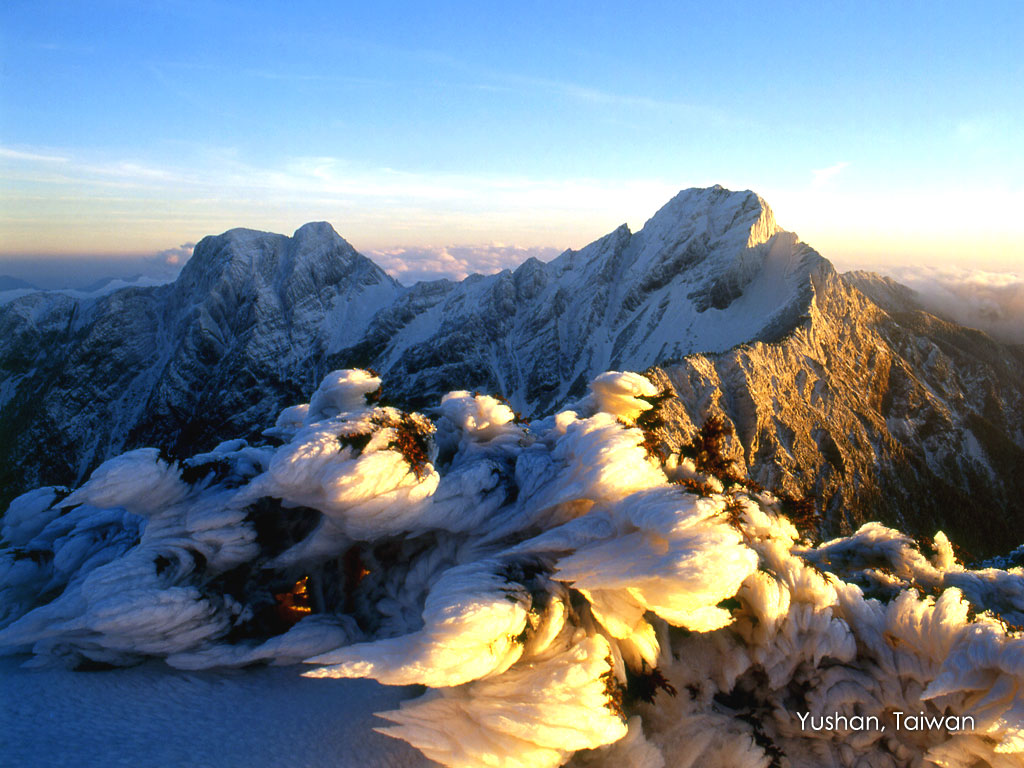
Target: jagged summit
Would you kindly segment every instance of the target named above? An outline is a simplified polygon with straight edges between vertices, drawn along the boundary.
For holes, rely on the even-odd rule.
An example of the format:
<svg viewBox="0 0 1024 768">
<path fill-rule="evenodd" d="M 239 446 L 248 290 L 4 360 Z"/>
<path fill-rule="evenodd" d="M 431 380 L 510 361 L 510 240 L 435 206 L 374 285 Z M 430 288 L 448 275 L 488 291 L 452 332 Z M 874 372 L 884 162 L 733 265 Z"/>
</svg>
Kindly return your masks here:
<svg viewBox="0 0 1024 768">
<path fill-rule="evenodd" d="M 307 222 L 299 228 L 293 233 L 293 238 L 300 241 L 314 241 L 316 240 L 329 241 L 343 240 L 330 223 L 325 221 Z"/>
<path fill-rule="evenodd" d="M 383 279 L 391 280 L 371 262 L 360 254 L 326 222 L 310 222 L 297 229 L 292 237 L 247 228 L 235 228 L 216 236 L 205 237 L 196 246 L 192 257 L 183 269 L 178 282 L 187 285 L 207 283 L 215 276 L 226 276 L 233 281 L 244 281 L 247 274 L 259 274 L 271 282 L 280 282 L 299 266 L 330 272 L 332 263 L 349 266 L 355 262 L 364 262 L 378 271 Z"/>
<path fill-rule="evenodd" d="M 527 262 L 514 271 L 469 278 L 461 283 L 419 284 L 375 317 L 363 342 L 331 359 L 385 370 L 388 385 L 409 403 L 426 403 L 431 393 L 470 385 L 500 391 L 518 409 L 532 414 L 545 413 L 583 392 L 588 379 L 607 369 L 644 368 L 659 360 L 681 357 L 696 351 L 722 351 L 742 342 L 775 338 L 791 330 L 806 314 L 812 297 L 811 274 L 829 265 L 794 235 L 779 229 L 768 206 L 756 194 L 715 188 L 682 190 L 635 234 L 625 225 L 579 250 L 568 250 L 549 263 Z"/>
<path fill-rule="evenodd" d="M 690 188 L 682 190 L 664 205 L 635 233 L 625 224 L 580 251 L 570 250 L 558 258 L 565 264 L 574 266 L 612 248 L 624 247 L 628 242 L 634 253 L 633 262 L 642 263 L 655 259 L 662 262 L 669 261 L 675 252 L 695 242 L 728 257 L 740 256 L 744 251 L 765 244 L 775 235 L 784 231 L 777 223 L 770 207 L 762 198 L 750 190 L 734 191 L 716 185 L 709 188 Z"/>
<path fill-rule="evenodd" d="M 649 240 L 663 242 L 681 236 L 690 237 L 697 235 L 706 237 L 709 242 L 746 236 L 745 247 L 754 247 L 763 243 L 782 229 L 777 225 L 772 210 L 762 198 L 750 190 L 734 191 L 715 185 L 708 188 L 690 188 L 681 191 L 653 215 L 645 224 L 641 232 Z"/>
<path fill-rule="evenodd" d="M 230 240 L 239 243 L 250 243 L 268 239 L 293 239 L 303 241 L 315 239 L 327 241 L 343 240 L 331 223 L 324 221 L 310 221 L 297 228 L 291 237 L 278 233 L 245 227 L 238 227 L 232 228 L 218 235 L 209 235 L 199 242 L 207 240 Z"/>
</svg>

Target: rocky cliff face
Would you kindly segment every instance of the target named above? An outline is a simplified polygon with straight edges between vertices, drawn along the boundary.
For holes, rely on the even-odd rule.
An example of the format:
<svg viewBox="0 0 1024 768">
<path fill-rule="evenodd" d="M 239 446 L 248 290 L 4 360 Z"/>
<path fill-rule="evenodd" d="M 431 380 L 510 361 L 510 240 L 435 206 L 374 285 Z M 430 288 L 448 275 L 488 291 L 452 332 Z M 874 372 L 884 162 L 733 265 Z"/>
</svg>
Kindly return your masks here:
<svg viewBox="0 0 1024 768">
<path fill-rule="evenodd" d="M 446 390 L 473 388 L 502 394 L 524 414 L 544 414 L 582 394 L 589 379 L 608 369 L 653 369 L 651 376 L 678 395 L 664 406 L 671 419 L 659 436 L 670 446 L 685 444 L 710 415 L 721 415 L 734 433 L 727 449 L 764 485 L 819 499 L 828 533 L 845 531 L 867 519 L 881 519 L 927 535 L 940 526 L 978 554 L 1024 540 L 1023 352 L 921 312 L 900 288 L 865 276 L 840 277 L 814 250 L 777 226 L 768 205 L 753 193 L 714 189 L 682 191 L 635 234 L 624 226 L 579 251 L 568 251 L 549 263 L 529 260 L 514 271 L 403 288 L 323 224 L 305 225 L 292 238 L 238 229 L 204 240 L 174 285 L 127 290 L 90 302 L 34 293 L 0 308 L 0 453 L 6 497 L 40 483 L 75 483 L 111 453 L 139 445 L 157 445 L 173 452 L 202 449 L 231 436 L 248 435 L 285 405 L 306 398 L 324 372 L 337 367 L 371 366 L 381 373 L 389 396 L 405 406 L 430 407 Z"/>
<path fill-rule="evenodd" d="M 656 368 L 650 375 L 679 396 L 666 404 L 668 426 L 659 431 L 669 446 L 686 445 L 710 416 L 721 416 L 733 435 L 727 442 L 730 457 L 742 463 L 762 485 L 816 498 L 823 516 L 825 536 L 846 533 L 875 518 L 922 536 L 944 530 L 971 555 L 978 556 L 1024 541 L 1024 350 L 998 344 L 980 332 L 956 326 L 921 311 L 886 312 L 826 265 L 813 276 L 814 295 L 808 317 L 778 342 L 745 344 L 718 355 L 697 354 Z"/>
</svg>

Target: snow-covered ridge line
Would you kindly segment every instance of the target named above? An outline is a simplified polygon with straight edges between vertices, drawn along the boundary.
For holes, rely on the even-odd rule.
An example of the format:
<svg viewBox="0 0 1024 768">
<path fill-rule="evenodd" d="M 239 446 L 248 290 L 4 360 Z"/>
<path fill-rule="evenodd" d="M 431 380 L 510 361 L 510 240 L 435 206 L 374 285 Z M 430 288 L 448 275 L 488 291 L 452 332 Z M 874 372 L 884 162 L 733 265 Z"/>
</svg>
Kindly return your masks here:
<svg viewBox="0 0 1024 768">
<path fill-rule="evenodd" d="M 773 497 L 750 483 L 730 483 L 701 472 L 713 464 L 684 452 L 667 453 L 650 430 L 665 399 L 651 380 L 634 373 L 604 373 L 573 408 L 526 425 L 498 398 L 459 391 L 443 396 L 436 419 L 377 405 L 381 380 L 363 370 L 329 373 L 308 403 L 285 409 L 259 445 L 237 439 L 177 464 L 143 448 L 107 461 L 75 492 L 44 487 L 14 500 L 0 532 L 0 649 L 33 653 L 35 664 L 128 664 L 150 655 L 182 668 L 306 662 L 319 677 L 372 677 L 387 684 L 428 685 L 428 692 L 381 716 L 392 724 L 381 728 L 448 766 L 622 765 L 656 768 L 683 759 L 702 766 L 867 765 L 1017 766 L 1024 754 L 1024 639 L 1010 625 L 1024 624 L 1024 575 L 1020 568 L 965 571 L 940 533 L 927 556 L 913 540 L 877 524 L 815 548 L 802 540 Z M 893 712 L 972 718 L 973 731 L 895 729 L 849 732 L 803 729 L 800 715 L 892 718 Z"/>
<path fill-rule="evenodd" d="M 118 290 L 159 286 L 173 282 L 173 278 L 162 279 L 157 277 L 140 276 L 134 279 L 122 278 L 115 278 L 105 281 L 103 285 L 89 290 L 83 289 L 61 288 L 51 289 L 29 288 L 17 288 L 0 291 L 0 305 L 4 305 L 22 297 L 38 293 L 46 295 L 60 295 L 82 301 L 101 298 Z"/>
</svg>

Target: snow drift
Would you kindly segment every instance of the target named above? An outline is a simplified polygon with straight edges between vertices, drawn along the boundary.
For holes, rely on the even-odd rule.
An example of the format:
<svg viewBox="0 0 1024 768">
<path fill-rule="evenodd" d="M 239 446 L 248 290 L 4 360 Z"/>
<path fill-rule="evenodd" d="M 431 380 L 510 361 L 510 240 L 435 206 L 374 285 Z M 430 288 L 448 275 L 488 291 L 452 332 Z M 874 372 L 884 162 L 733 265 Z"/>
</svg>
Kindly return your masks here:
<svg viewBox="0 0 1024 768">
<path fill-rule="evenodd" d="M 662 395 L 643 375 L 611 372 L 595 378 L 585 399 L 556 415 L 528 424 L 493 396 L 450 392 L 429 417 L 383 405 L 377 377 L 365 371 L 335 371 L 327 376 L 309 403 L 285 409 L 259 446 L 238 439 L 182 461 L 142 448 L 107 461 L 79 489 L 42 488 L 16 498 L 4 516 L 0 557 L 0 650 L 32 654 L 31 664 L 128 665 L 153 656 L 184 669 L 306 662 L 309 677 L 374 678 L 388 685 L 422 684 L 428 691 L 381 715 L 382 730 L 447 766 L 873 766 L 1020 766 L 1024 753 L 1024 574 L 1020 568 L 967 570 L 943 534 L 921 543 L 875 523 L 849 537 L 813 546 L 783 514 L 781 500 L 699 452 L 668 453 L 652 436 Z M 808 716 L 874 717 L 886 728 L 831 730 L 804 727 Z M 895 728 L 895 714 L 943 718 L 943 728 Z"/>
</svg>

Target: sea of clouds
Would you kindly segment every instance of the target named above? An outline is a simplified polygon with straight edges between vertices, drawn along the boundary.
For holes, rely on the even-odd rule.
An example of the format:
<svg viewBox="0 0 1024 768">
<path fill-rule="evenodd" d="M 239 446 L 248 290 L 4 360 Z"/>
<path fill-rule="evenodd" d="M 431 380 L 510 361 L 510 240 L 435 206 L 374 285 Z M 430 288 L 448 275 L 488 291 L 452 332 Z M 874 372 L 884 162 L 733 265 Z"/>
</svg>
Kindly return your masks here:
<svg viewBox="0 0 1024 768">
<path fill-rule="evenodd" d="M 449 279 L 458 282 L 473 273 L 488 275 L 507 269 L 514 269 L 531 257 L 548 262 L 560 253 L 562 249 L 541 246 L 527 247 L 495 243 L 483 245 L 397 247 L 388 249 L 368 250 L 362 252 L 400 282 L 407 285 L 423 280 Z"/>
<path fill-rule="evenodd" d="M 907 266 L 878 269 L 879 272 L 914 290 L 918 302 L 928 311 L 963 325 L 983 330 L 1000 341 L 1018 344 L 1024 343 L 1024 272 L 996 272 L 955 267 Z"/>
</svg>

